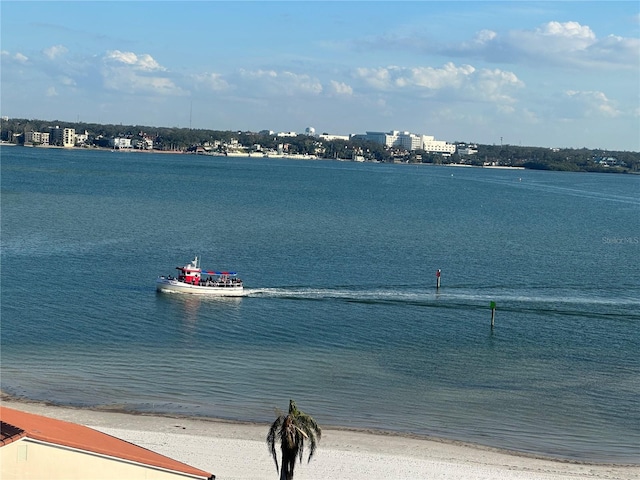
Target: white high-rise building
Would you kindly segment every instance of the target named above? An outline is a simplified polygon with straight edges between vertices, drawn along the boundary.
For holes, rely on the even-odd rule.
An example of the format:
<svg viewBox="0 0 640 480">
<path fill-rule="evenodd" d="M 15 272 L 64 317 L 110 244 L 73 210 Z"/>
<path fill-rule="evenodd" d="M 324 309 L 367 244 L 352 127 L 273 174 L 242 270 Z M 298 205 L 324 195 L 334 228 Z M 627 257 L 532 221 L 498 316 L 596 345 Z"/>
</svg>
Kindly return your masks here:
<svg viewBox="0 0 640 480">
<path fill-rule="evenodd" d="M 422 140 L 421 136 L 407 132 L 398 132 L 394 142 L 394 146 L 399 146 L 409 151 L 413 151 L 422 147 Z"/>
<path fill-rule="evenodd" d="M 435 140 L 433 136 L 421 135 L 417 135 L 406 131 L 402 132 L 398 131 L 392 131 L 387 133 L 383 132 L 368 132 L 364 135 L 356 135 L 367 140 L 382 144 L 388 147 L 398 147 L 403 148 L 409 151 L 421 149 L 428 152 L 441 153 L 447 153 L 451 154 L 455 152 L 456 148 L 455 144 L 448 144 L 447 142 Z"/>
<path fill-rule="evenodd" d="M 75 129 L 71 128 L 64 128 L 63 131 L 63 147 L 74 147 L 75 145 Z"/>
</svg>

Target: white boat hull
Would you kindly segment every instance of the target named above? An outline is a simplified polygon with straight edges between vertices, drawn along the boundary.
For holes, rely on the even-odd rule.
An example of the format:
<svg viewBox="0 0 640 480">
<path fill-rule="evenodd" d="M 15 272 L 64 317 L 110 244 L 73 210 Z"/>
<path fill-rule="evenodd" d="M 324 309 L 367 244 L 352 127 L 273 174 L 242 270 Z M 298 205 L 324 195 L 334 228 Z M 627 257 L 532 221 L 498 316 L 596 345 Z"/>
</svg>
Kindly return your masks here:
<svg viewBox="0 0 640 480">
<path fill-rule="evenodd" d="M 188 284 L 177 280 L 160 277 L 156 281 L 157 290 L 162 292 L 188 294 L 196 295 L 236 297 L 245 295 L 243 285 L 234 284 L 227 286 L 209 286 Z"/>
</svg>

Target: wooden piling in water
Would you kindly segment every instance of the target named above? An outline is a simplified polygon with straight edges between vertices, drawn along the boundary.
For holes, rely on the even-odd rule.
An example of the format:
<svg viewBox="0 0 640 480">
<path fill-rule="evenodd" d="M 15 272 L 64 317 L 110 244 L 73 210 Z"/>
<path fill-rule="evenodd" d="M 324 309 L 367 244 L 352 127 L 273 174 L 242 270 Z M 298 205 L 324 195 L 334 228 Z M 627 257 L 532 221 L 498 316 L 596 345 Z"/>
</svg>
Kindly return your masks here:
<svg viewBox="0 0 640 480">
<path fill-rule="evenodd" d="M 495 301 L 491 301 L 490 303 L 491 311 L 491 328 L 495 327 L 494 326 L 495 320 L 495 315 L 496 305 Z"/>
</svg>

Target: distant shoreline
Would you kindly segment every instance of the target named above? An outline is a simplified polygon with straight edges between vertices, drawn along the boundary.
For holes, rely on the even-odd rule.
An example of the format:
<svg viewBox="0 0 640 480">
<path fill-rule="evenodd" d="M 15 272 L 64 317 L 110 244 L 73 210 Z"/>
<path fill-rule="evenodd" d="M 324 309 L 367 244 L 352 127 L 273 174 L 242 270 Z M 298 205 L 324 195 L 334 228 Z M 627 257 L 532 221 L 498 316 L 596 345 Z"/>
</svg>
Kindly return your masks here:
<svg viewBox="0 0 640 480">
<path fill-rule="evenodd" d="M 227 155 L 223 154 L 197 153 L 180 150 L 152 150 L 130 149 L 113 149 L 105 147 L 92 147 L 88 148 L 76 147 L 64 147 L 52 145 L 45 146 L 41 145 L 35 146 L 20 145 L 7 143 L 2 143 L 0 145 L 17 146 L 28 148 L 61 149 L 71 151 L 108 151 L 124 153 L 148 153 L 190 155 L 209 157 L 240 158 L 288 159 L 295 160 L 335 160 L 343 162 L 360 163 L 382 163 L 380 162 L 362 162 L 346 159 L 335 159 L 304 155 L 259 155 L 248 153 L 242 153 L 234 152 Z M 514 170 L 526 170 L 526 167 L 494 166 L 486 166 L 462 164 L 443 164 L 394 162 L 393 165 L 430 166 L 440 166 L 493 169 Z"/>
<path fill-rule="evenodd" d="M 37 145 L 35 146 L 15 144 L 6 142 L 1 142 L 0 146 L 10 146 L 40 149 L 57 149 L 69 151 L 102 151 L 125 152 L 148 153 L 162 153 L 181 154 L 188 153 L 181 150 L 152 150 L 130 149 L 114 149 L 106 147 L 66 147 L 55 145 Z"/>
</svg>

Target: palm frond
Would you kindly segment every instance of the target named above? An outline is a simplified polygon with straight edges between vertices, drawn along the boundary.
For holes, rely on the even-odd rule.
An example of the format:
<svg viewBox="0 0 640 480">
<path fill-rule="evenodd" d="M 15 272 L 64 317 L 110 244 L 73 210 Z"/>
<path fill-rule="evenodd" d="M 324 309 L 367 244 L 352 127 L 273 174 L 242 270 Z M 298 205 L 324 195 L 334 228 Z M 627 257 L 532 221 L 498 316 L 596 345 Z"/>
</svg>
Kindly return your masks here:
<svg viewBox="0 0 640 480">
<path fill-rule="evenodd" d="M 279 469 L 279 464 L 278 466 L 277 456 L 275 448 L 276 440 L 276 435 L 278 434 L 285 419 L 285 415 L 279 415 L 276 419 L 271 426 L 268 433 L 267 438 L 267 444 L 275 463 L 277 472 Z"/>
<path fill-rule="evenodd" d="M 296 419 L 296 425 L 305 435 L 309 442 L 309 457 L 308 461 L 310 461 L 317 447 L 317 443 L 321 438 L 321 429 L 312 417 L 300 411 Z"/>
</svg>

